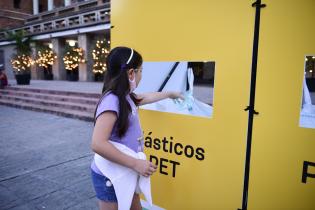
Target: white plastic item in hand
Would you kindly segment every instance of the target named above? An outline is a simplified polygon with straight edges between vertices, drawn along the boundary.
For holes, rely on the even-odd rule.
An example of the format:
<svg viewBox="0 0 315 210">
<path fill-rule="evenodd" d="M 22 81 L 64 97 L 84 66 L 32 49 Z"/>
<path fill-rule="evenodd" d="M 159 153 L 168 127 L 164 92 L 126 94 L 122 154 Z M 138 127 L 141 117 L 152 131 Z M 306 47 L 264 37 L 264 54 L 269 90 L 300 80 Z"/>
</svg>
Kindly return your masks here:
<svg viewBox="0 0 315 210">
<path fill-rule="evenodd" d="M 190 111 L 190 112 L 193 111 L 194 100 L 193 93 L 193 89 L 194 77 L 193 72 L 191 68 L 190 67 L 187 71 L 188 85 L 189 90 L 184 93 L 184 100 L 181 102 L 177 104 L 179 104 L 181 109 L 186 109 Z"/>
<path fill-rule="evenodd" d="M 189 112 L 189 114 L 197 116 L 203 116 L 210 117 L 212 114 L 212 107 L 198 100 L 193 97 L 193 92 L 194 76 L 192 68 L 187 69 L 188 85 L 189 88 L 184 94 L 185 97 L 184 100 L 180 106 L 181 109 L 188 110 Z"/>
</svg>

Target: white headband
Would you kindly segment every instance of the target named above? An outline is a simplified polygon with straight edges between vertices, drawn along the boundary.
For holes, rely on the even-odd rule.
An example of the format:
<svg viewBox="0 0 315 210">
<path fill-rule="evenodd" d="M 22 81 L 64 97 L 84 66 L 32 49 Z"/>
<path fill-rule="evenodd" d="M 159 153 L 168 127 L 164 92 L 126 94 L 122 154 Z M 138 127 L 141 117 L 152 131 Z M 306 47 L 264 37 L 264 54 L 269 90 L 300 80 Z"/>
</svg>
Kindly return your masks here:
<svg viewBox="0 0 315 210">
<path fill-rule="evenodd" d="M 130 64 L 128 63 L 130 62 L 132 58 L 134 53 L 133 49 L 131 49 L 131 54 L 126 64 Z"/>
</svg>

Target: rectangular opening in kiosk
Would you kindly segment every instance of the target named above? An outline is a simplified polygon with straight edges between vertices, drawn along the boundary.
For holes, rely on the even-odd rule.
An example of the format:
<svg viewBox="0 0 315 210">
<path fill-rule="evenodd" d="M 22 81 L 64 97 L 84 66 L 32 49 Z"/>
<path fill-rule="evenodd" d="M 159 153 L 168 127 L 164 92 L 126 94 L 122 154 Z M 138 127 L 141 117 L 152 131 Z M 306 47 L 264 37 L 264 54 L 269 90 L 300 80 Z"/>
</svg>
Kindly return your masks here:
<svg viewBox="0 0 315 210">
<path fill-rule="evenodd" d="M 181 92 L 184 96 L 184 100 L 177 100 L 167 99 L 151 104 L 149 104 L 139 107 L 143 109 L 189 115 L 210 118 L 213 112 L 213 96 L 214 86 L 215 62 L 208 61 L 196 62 L 190 62 L 182 61 L 178 62 L 143 62 L 142 79 L 134 93 L 156 92 L 173 91 Z"/>
<path fill-rule="evenodd" d="M 300 115 L 300 126 L 302 127 L 311 128 L 315 128 L 315 54 L 311 55 L 305 56 L 305 71 L 303 81 L 302 105 Z"/>
</svg>

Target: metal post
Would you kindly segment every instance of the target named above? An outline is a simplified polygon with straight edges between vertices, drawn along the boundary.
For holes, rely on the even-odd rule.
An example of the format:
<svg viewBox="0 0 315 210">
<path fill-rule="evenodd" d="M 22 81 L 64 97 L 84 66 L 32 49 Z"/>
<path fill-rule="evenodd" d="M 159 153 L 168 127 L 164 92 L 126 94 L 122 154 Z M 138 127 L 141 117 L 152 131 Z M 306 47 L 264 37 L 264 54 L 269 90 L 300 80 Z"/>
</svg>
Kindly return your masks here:
<svg viewBox="0 0 315 210">
<path fill-rule="evenodd" d="M 253 44 L 252 61 L 251 74 L 250 97 L 249 105 L 245 110 L 245 111 L 249 111 L 247 136 L 246 157 L 245 167 L 244 180 L 243 197 L 242 204 L 242 208 L 238 210 L 247 210 L 248 198 L 248 188 L 249 182 L 250 164 L 251 148 L 252 140 L 252 136 L 253 120 L 254 114 L 259 114 L 259 113 L 255 111 L 255 101 L 256 79 L 257 68 L 258 50 L 259 35 L 260 21 L 260 14 L 261 8 L 265 7 L 266 5 L 265 4 L 261 4 L 261 0 L 257 0 L 256 2 L 252 4 L 252 7 L 256 7 L 255 21 L 254 32 L 254 39 Z"/>
</svg>

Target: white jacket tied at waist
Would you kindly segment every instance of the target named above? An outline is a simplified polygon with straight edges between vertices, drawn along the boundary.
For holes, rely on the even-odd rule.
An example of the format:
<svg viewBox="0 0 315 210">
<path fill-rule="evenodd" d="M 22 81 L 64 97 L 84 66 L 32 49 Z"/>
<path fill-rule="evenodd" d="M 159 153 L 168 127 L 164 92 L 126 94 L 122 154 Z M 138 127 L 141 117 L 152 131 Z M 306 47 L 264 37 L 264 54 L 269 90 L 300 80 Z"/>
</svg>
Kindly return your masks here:
<svg viewBox="0 0 315 210">
<path fill-rule="evenodd" d="M 118 210 L 129 210 L 131 206 L 133 196 L 135 192 L 140 190 L 141 193 L 143 193 L 148 203 L 152 206 L 151 188 L 150 181 L 150 177 L 145 177 L 139 174 L 135 171 L 129 168 L 116 163 L 110 161 L 95 153 L 94 159 L 95 163 L 98 168 L 104 175 L 110 179 L 114 187 L 118 203 Z M 112 144 L 119 150 L 124 153 L 135 158 L 145 160 L 146 158 L 145 154 L 142 152 L 137 153 L 132 150 L 126 146 L 117 142 L 109 141 Z"/>
</svg>

